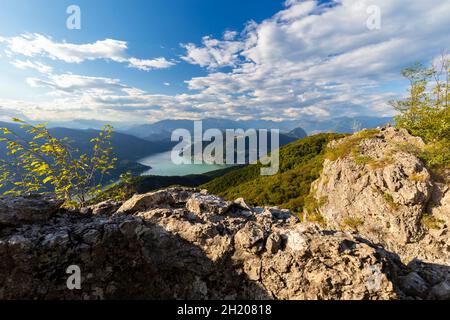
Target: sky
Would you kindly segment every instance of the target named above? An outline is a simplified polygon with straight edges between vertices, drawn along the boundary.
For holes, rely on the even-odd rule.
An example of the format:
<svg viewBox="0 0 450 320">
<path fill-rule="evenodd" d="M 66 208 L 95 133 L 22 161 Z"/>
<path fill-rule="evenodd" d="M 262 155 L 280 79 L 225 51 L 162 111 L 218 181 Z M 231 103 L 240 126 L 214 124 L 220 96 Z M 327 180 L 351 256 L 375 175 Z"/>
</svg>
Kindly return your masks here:
<svg viewBox="0 0 450 320">
<path fill-rule="evenodd" d="M 1 0 L 0 8 L 0 121 L 16 117 L 28 120 L 45 121 L 83 119 L 144 123 L 167 119 L 197 119 L 208 118 L 289 120 L 310 118 L 319 119 L 347 116 L 391 116 L 394 112 L 387 102 L 405 95 L 407 83 L 399 74 L 402 69 L 416 62 L 428 63 L 450 49 L 450 0 L 370 0 L 311 1 L 293 0 L 141 0 L 128 1 L 34 0 Z M 73 4 L 80 9 L 80 29 L 67 28 L 67 20 L 73 22 L 72 11 L 66 11 Z"/>
</svg>

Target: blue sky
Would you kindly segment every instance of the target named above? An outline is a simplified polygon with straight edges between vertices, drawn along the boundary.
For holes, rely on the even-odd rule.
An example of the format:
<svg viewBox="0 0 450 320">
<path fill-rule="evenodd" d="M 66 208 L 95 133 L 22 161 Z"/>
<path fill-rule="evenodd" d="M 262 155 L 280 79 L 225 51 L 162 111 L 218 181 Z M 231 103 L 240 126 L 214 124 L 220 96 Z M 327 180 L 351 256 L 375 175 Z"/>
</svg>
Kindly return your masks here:
<svg viewBox="0 0 450 320">
<path fill-rule="evenodd" d="M 19 0 L 4 0 L 0 5 L 0 28 L 2 36 L 14 36 L 26 32 L 50 35 L 56 39 L 77 43 L 85 43 L 94 42 L 99 39 L 123 39 L 129 43 L 129 54 L 135 56 L 162 56 L 175 59 L 184 53 L 179 43 L 196 42 L 205 35 L 220 37 L 226 29 L 241 30 L 246 22 L 250 20 L 261 21 L 283 8 L 283 0 L 229 0 L 225 1 L 195 0 L 175 0 L 171 1 L 163 0 L 112 1 L 106 0 L 91 1 Z M 86 63 L 88 64 L 71 66 L 71 71 L 98 74 L 108 76 L 119 77 L 129 84 L 144 88 L 156 93 L 175 93 L 186 87 L 184 81 L 190 77 L 204 75 L 206 71 L 188 64 L 183 64 L 175 69 L 145 73 L 137 72 L 111 64 Z M 82 16 L 82 30 L 70 30 L 66 28 L 66 8 L 74 3 L 80 7 Z M 175 86 L 165 86 L 163 82 L 169 82 Z"/>
<path fill-rule="evenodd" d="M 400 69 L 416 61 L 429 62 L 448 48 L 450 6 L 448 1 L 387 1 L 345 0 L 333 2 L 290 0 L 194 0 L 100 1 L 3 0 L 0 4 L 0 88 L 0 119 L 16 116 L 36 120 L 67 120 L 75 118 L 145 122 L 171 118 L 201 118 L 205 117 L 283 119 L 311 117 L 320 118 L 347 115 L 389 115 L 393 112 L 385 102 L 404 93 L 406 83 L 399 77 Z M 81 8 L 81 30 L 66 29 L 67 7 L 73 4 Z M 368 27 L 368 22 L 380 24 Z"/>
</svg>

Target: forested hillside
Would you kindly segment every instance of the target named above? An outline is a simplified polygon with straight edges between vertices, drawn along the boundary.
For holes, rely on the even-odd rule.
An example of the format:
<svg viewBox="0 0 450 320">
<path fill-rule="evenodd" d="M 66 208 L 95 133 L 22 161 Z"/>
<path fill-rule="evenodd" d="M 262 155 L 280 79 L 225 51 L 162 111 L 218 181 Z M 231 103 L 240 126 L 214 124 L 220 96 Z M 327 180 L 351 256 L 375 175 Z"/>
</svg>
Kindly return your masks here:
<svg viewBox="0 0 450 320">
<path fill-rule="evenodd" d="M 290 209 L 297 213 L 301 212 L 305 204 L 305 199 L 309 193 L 311 183 L 318 178 L 322 167 L 324 151 L 328 143 L 332 140 L 345 136 L 340 134 L 319 134 L 296 141 L 285 146 L 280 149 L 280 168 L 279 173 L 273 176 L 260 176 L 260 164 L 250 165 L 241 169 L 230 172 L 207 183 L 202 186 L 212 193 L 217 194 L 231 200 L 235 199 L 239 197 L 243 197 L 253 205 L 276 205 L 281 207 Z"/>
</svg>

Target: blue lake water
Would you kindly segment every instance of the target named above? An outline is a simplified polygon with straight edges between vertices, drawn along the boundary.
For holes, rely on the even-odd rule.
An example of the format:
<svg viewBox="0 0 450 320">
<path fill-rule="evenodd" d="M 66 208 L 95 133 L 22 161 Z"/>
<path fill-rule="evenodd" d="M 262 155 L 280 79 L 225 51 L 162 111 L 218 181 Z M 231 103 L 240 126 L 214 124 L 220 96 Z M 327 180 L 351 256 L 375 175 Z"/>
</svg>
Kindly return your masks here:
<svg viewBox="0 0 450 320">
<path fill-rule="evenodd" d="M 216 170 L 225 168 L 227 166 L 223 165 L 207 164 L 208 163 L 200 164 L 185 164 L 177 165 L 172 162 L 171 157 L 171 151 L 155 154 L 145 158 L 139 160 L 138 162 L 153 168 L 143 173 L 142 175 L 170 176 L 183 176 L 193 174 L 200 174 Z"/>
</svg>

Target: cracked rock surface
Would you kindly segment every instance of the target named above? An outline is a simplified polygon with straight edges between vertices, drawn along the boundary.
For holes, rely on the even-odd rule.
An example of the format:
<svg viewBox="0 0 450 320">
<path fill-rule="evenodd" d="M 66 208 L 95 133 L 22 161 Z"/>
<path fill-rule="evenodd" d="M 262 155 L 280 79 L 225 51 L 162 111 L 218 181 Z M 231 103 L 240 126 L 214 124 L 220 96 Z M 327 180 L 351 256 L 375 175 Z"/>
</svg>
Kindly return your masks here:
<svg viewBox="0 0 450 320">
<path fill-rule="evenodd" d="M 419 264 L 414 268 L 403 265 L 397 256 L 352 233 L 322 230 L 318 225 L 301 222 L 287 211 L 276 208 L 252 208 L 242 198 L 232 203 L 206 193 L 190 189 L 177 188 L 164 190 L 134 197 L 120 206 L 116 203 L 102 204 L 100 212 L 85 210 L 78 212 L 57 211 L 46 220 L 24 221 L 18 225 L 4 225 L 0 231 L 0 299 L 260 299 L 369 299 L 448 298 L 448 282 L 443 270 L 437 273 L 429 265 Z M 80 266 L 82 279 L 81 290 L 68 290 L 66 268 L 72 265 Z M 53 201 L 39 202 L 40 210 L 54 210 Z M 14 205 L 9 205 L 7 214 L 16 214 Z M 17 209 L 24 213 L 24 205 L 19 205 Z"/>
</svg>

